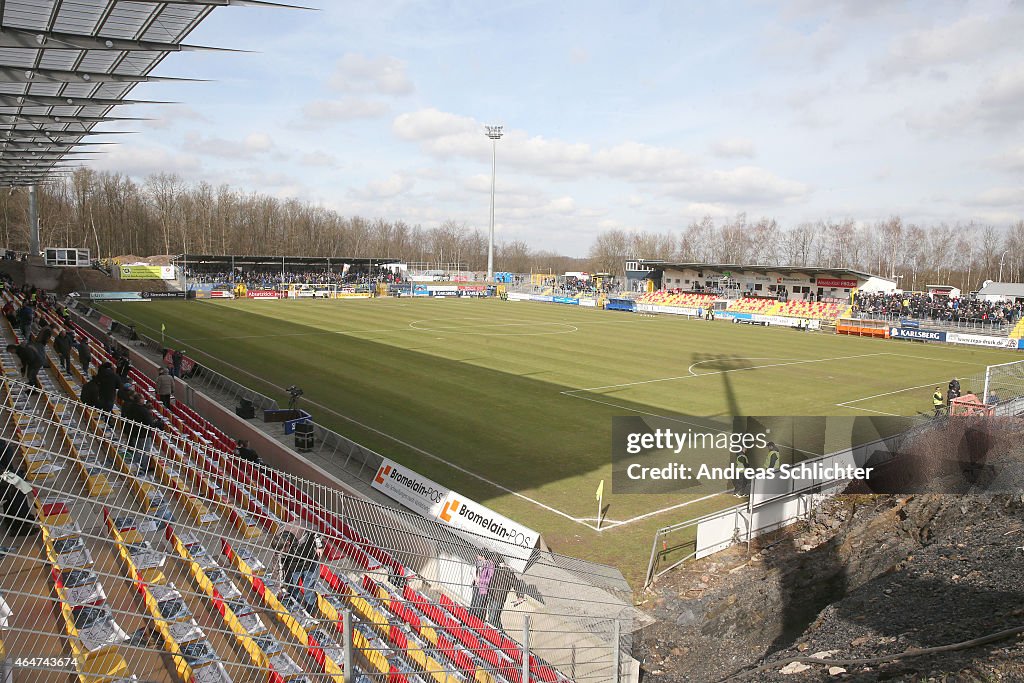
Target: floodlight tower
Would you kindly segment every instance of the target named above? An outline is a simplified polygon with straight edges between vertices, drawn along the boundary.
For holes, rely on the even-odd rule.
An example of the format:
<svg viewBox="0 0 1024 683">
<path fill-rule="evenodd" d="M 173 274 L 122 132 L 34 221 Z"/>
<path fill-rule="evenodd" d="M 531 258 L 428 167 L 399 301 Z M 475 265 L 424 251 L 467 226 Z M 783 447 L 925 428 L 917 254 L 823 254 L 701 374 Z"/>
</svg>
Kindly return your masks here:
<svg viewBox="0 0 1024 683">
<path fill-rule="evenodd" d="M 492 165 L 490 217 L 487 270 L 486 282 L 493 282 L 494 277 L 493 268 L 494 244 L 494 217 L 495 195 L 496 161 L 496 143 L 502 137 L 503 131 L 503 126 L 485 126 L 486 136 L 492 140 Z"/>
</svg>

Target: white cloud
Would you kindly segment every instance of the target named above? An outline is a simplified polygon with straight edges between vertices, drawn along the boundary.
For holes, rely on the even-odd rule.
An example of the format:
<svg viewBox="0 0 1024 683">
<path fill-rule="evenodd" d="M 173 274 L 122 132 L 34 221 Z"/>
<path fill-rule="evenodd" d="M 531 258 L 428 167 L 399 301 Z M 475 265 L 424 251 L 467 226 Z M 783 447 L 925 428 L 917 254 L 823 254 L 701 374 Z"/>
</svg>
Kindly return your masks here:
<svg viewBox="0 0 1024 683">
<path fill-rule="evenodd" d="M 687 197 L 693 200 L 722 199 L 745 202 L 768 200 L 794 201 L 803 197 L 810 191 L 805 184 L 777 177 L 761 167 L 743 166 L 729 170 L 703 169 L 687 154 L 676 148 L 655 146 L 631 141 L 593 151 L 589 145 L 529 135 L 524 131 L 511 129 L 499 143 L 498 166 L 541 176 L 576 179 L 597 176 L 662 188 L 662 194 Z M 490 148 L 481 124 L 471 118 L 430 109 L 399 115 L 392 128 L 401 139 L 419 142 L 426 153 L 445 158 L 463 157 L 481 160 L 490 156 Z M 752 145 L 741 141 L 732 143 L 733 151 L 752 152 Z M 484 177 L 478 176 L 473 180 L 484 190 Z"/>
<path fill-rule="evenodd" d="M 354 189 L 349 192 L 351 197 L 362 200 L 375 200 L 391 198 L 408 193 L 415 185 L 414 179 L 404 174 L 394 174 L 384 180 L 371 182 L 361 189 Z"/>
<path fill-rule="evenodd" d="M 406 63 L 393 57 L 383 57 L 373 58 L 357 53 L 348 53 L 339 60 L 335 71 L 329 81 L 329 86 L 340 92 L 373 93 L 392 95 L 405 95 L 413 92 L 414 87 L 406 72 Z"/>
<path fill-rule="evenodd" d="M 318 150 L 318 151 L 309 152 L 302 155 L 299 159 L 300 163 L 307 166 L 334 167 L 338 166 L 338 159 L 333 155 Z"/>
<path fill-rule="evenodd" d="M 315 100 L 304 105 L 302 112 L 304 120 L 311 123 L 337 123 L 360 119 L 371 119 L 384 116 L 389 113 L 390 107 L 386 102 L 349 97 L 337 100 Z"/>
<path fill-rule="evenodd" d="M 182 148 L 197 154 L 214 157 L 229 159 L 246 159 L 273 153 L 278 157 L 283 156 L 268 133 L 254 132 L 241 139 L 230 139 L 212 136 L 206 137 L 194 131 L 185 132 Z"/>
<path fill-rule="evenodd" d="M 470 134 L 483 134 L 483 127 L 471 118 L 445 112 L 432 108 L 422 110 L 402 114 L 395 118 L 393 125 L 394 132 L 402 139 L 436 144 L 440 141 L 450 138 L 458 138 Z M 436 146 L 443 148 L 444 144 Z"/>
<path fill-rule="evenodd" d="M 190 178 L 202 175 L 202 164 L 197 156 L 190 154 L 183 154 L 159 145 L 139 145 L 119 144 L 90 164 L 95 170 L 116 172 L 139 178 L 155 173 L 174 173 Z"/>
<path fill-rule="evenodd" d="M 1022 192 L 1020 187 L 996 187 L 989 189 L 966 201 L 966 204 L 975 206 L 992 207 L 1024 206 L 1024 192 Z"/>
<path fill-rule="evenodd" d="M 998 169 L 1011 172 L 1024 172 L 1024 146 L 1023 146 L 995 156 L 992 160 L 992 166 Z"/>
<path fill-rule="evenodd" d="M 940 135 L 962 134 L 965 129 L 981 126 L 993 132 L 1003 134 L 1018 129 L 1024 121 L 1024 61 L 1019 61 L 1014 64 L 998 69 L 976 87 L 972 97 L 961 97 L 937 109 L 922 109 L 918 107 L 908 107 L 904 114 L 908 126 Z"/>
<path fill-rule="evenodd" d="M 753 158 L 756 154 L 754 144 L 751 140 L 744 138 L 726 138 L 714 142 L 711 146 L 711 152 L 717 156 L 725 158 Z"/>
<path fill-rule="evenodd" d="M 182 123 L 210 123 L 210 119 L 203 113 L 191 107 L 181 104 L 159 105 L 155 112 L 157 118 L 139 123 L 144 127 L 154 129 L 168 129 Z"/>
<path fill-rule="evenodd" d="M 697 202 L 729 201 L 738 204 L 744 204 L 764 202 L 791 202 L 803 199 L 809 194 L 810 188 L 804 183 L 781 178 L 762 168 L 753 166 L 743 166 L 728 170 L 699 171 L 685 181 L 674 184 L 668 188 L 667 194 Z"/>
<path fill-rule="evenodd" d="M 991 61 L 1005 48 L 1019 49 L 1021 32 L 1024 28 L 1024 15 L 1007 14 L 996 16 L 967 16 L 941 27 L 913 31 L 897 37 L 892 42 L 886 54 L 874 64 L 873 72 L 876 76 L 885 77 L 913 75 L 935 68 L 969 63 L 981 60 Z"/>
<path fill-rule="evenodd" d="M 589 63 L 591 60 L 591 55 L 589 51 L 580 47 L 575 47 L 570 50 L 570 62 L 575 65 L 581 65 Z"/>
<path fill-rule="evenodd" d="M 699 202 L 689 202 L 684 209 L 684 214 L 691 218 L 702 218 L 705 216 L 710 216 L 714 218 L 730 217 L 735 213 L 729 208 L 717 203 Z"/>
</svg>

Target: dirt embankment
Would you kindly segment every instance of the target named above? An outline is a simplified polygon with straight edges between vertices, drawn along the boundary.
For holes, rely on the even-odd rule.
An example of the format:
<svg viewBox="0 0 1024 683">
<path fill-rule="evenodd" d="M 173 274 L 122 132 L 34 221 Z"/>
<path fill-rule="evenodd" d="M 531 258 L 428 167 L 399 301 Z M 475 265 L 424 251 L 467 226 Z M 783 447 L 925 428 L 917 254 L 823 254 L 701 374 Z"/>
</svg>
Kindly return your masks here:
<svg viewBox="0 0 1024 683">
<path fill-rule="evenodd" d="M 658 622 L 641 632 L 638 652 L 647 682 L 714 681 L 732 677 L 745 681 L 870 680 L 1024 681 L 1024 637 L 1017 635 L 967 649 L 885 661 L 878 660 L 913 649 L 953 644 L 1024 625 L 1024 498 L 1019 487 L 1000 488 L 998 493 L 929 493 L 910 495 L 844 495 L 829 502 L 804 521 L 755 545 L 750 556 L 742 546 L 689 565 L 658 583 L 643 606 Z M 989 461 L 998 481 L 1021 471 L 1021 432 L 1000 433 L 997 455 Z M 820 654 L 827 660 L 873 659 L 871 663 L 839 665 L 842 670 L 790 660 Z"/>
</svg>

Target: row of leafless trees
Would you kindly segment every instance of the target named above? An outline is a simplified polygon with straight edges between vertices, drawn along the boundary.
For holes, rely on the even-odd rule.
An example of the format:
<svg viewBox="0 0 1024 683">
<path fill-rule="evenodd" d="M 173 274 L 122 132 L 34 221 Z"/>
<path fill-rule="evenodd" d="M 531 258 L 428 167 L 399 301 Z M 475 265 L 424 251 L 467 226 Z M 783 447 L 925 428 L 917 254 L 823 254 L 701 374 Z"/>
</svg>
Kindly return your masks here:
<svg viewBox="0 0 1024 683">
<path fill-rule="evenodd" d="M 332 210 L 296 200 L 242 192 L 227 185 L 189 184 L 173 174 L 151 175 L 141 184 L 122 174 L 81 169 L 40 189 L 41 240 L 44 246 L 89 247 L 98 257 L 188 253 L 347 257 L 393 257 L 412 262 L 447 264 L 460 263 L 470 270 L 486 269 L 487 235 L 482 231 L 450 220 L 433 229 L 398 221 L 343 216 Z M 583 271 L 622 273 L 625 259 L 635 257 L 686 262 L 843 267 L 902 277 L 902 287 L 917 289 L 934 282 L 974 289 L 986 279 L 997 279 L 1001 268 L 1004 280 L 1024 281 L 1024 220 L 1007 227 L 972 224 L 918 226 L 904 223 L 899 217 L 868 225 L 852 221 L 805 223 L 786 229 L 772 219 L 749 220 L 743 213 L 731 221 L 718 223 L 707 217 L 675 232 L 658 233 L 611 230 L 598 234 L 586 259 L 570 258 L 517 241 L 498 244 L 494 268 L 519 273 Z M 1 193 L 3 243 L 16 251 L 27 248 L 27 194 L 21 190 Z"/>
<path fill-rule="evenodd" d="M 858 224 L 854 221 L 805 223 L 785 230 L 773 219 L 762 218 L 751 223 L 743 213 L 731 221 L 717 224 L 710 218 L 692 222 L 679 232 L 658 233 L 609 230 L 599 235 L 589 250 L 593 268 L 621 273 L 625 259 L 634 257 L 690 263 L 717 263 L 842 268 L 861 270 L 899 279 L 903 289 L 923 289 L 926 284 L 951 284 L 967 291 L 976 290 L 984 280 L 1001 278 L 1005 281 L 1024 282 L 1024 219 L 1007 228 L 973 223 L 949 225 L 944 223 L 926 226 L 905 223 L 897 216 L 872 224 Z"/>
<path fill-rule="evenodd" d="M 74 174 L 40 188 L 41 246 L 90 248 L 96 257 L 190 253 L 211 254 L 353 257 L 396 257 L 407 261 L 437 264 L 462 264 L 469 270 L 486 270 L 487 237 L 484 232 L 450 220 L 432 229 L 400 221 L 346 217 L 330 209 L 292 199 L 284 200 L 262 194 L 241 192 L 227 185 L 189 184 L 173 174 L 151 175 L 141 184 L 122 174 L 79 169 Z M 512 242 L 496 247 L 496 269 L 528 272 L 532 269 L 556 272 L 585 269 L 585 260 L 530 249 L 524 242 Z M 2 192 L 2 240 L 9 249 L 27 249 L 27 195 L 24 191 Z"/>
</svg>

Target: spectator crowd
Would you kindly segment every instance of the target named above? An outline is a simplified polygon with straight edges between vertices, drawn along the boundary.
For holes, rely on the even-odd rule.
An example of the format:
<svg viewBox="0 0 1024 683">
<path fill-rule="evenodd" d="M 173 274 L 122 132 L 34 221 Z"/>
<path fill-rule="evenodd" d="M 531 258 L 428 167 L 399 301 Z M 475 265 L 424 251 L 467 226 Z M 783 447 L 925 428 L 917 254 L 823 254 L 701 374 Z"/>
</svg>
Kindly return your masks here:
<svg viewBox="0 0 1024 683">
<path fill-rule="evenodd" d="M 373 285 L 380 282 L 391 283 L 402 282 L 402 277 L 387 269 L 377 267 L 371 271 L 356 271 L 343 272 L 323 270 L 315 270 L 302 272 L 292 271 L 261 271 L 236 269 L 225 272 L 197 272 L 191 269 L 185 269 L 189 283 L 233 287 L 243 283 L 249 289 L 275 289 L 280 285 L 299 284 L 348 286 Z"/>
<path fill-rule="evenodd" d="M 1024 303 L 993 302 L 970 298 L 956 298 L 930 295 L 923 293 L 869 293 L 859 292 L 855 295 L 853 313 L 859 317 L 881 316 L 911 318 L 948 322 L 967 322 L 985 324 L 996 326 L 1015 324 L 1024 313 Z"/>
</svg>

